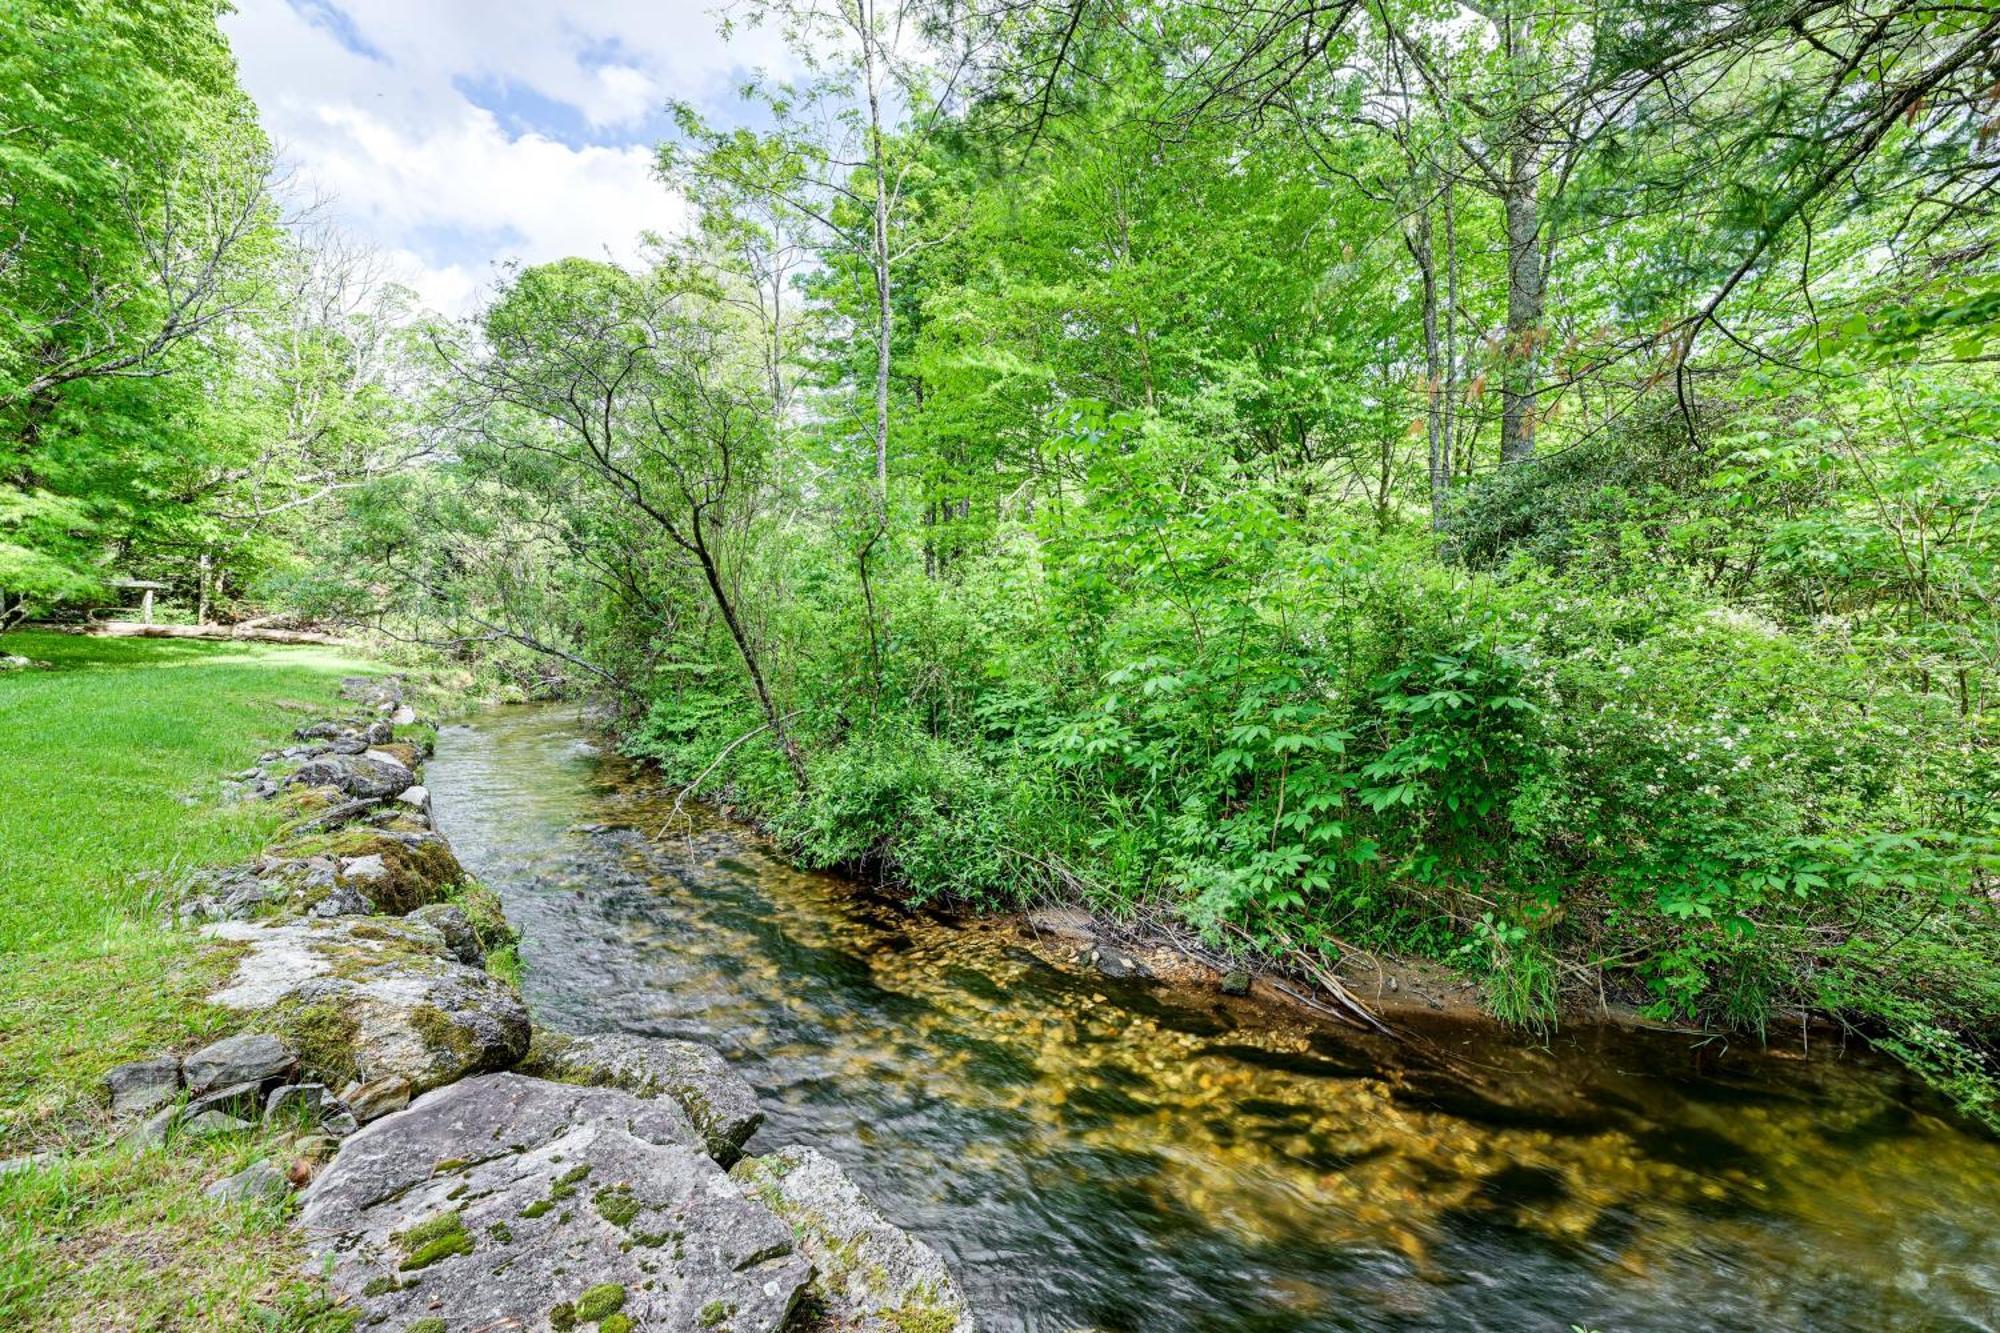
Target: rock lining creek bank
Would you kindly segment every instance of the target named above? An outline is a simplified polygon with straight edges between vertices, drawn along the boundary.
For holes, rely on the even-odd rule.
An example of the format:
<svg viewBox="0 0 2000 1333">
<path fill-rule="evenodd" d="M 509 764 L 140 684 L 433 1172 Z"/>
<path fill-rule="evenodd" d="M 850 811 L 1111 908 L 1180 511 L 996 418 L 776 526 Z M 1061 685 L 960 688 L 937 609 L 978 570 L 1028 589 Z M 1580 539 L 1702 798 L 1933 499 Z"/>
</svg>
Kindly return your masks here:
<svg viewBox="0 0 2000 1333">
<path fill-rule="evenodd" d="M 756 832 L 690 805 L 594 740 L 573 709 L 503 708 L 441 730 L 434 755 L 393 680 L 347 685 L 356 715 L 301 729 L 301 744 L 238 776 L 247 797 L 290 791 L 307 816 L 258 864 L 219 873 L 182 909 L 243 952 L 218 1001 L 247 1011 L 252 1031 L 191 1055 L 121 1067 L 106 1091 L 137 1135 L 229 1132 L 257 1115 L 295 1118 L 301 1157 L 327 1159 L 303 1190 L 298 1215 L 318 1262 L 370 1327 L 436 1333 L 497 1329 L 984 1330 L 1601 1329 L 1994 1329 L 2000 1313 L 2000 1145 L 1961 1124 L 1894 1066 L 1817 1040 L 1809 1051 L 1598 1027 L 1568 1029 L 1543 1045 L 1405 1005 L 1390 1039 L 1330 1024 L 1227 978 L 1100 937 L 1078 913 L 971 919 L 914 911 L 845 879 L 797 870 Z M 266 1162 L 214 1185 L 221 1197 L 283 1194 L 299 1179 Z M 518 947 L 520 991 L 481 967 L 487 954 Z"/>
<path fill-rule="evenodd" d="M 712 1047 L 673 1038 L 537 1029 L 515 986 L 486 970 L 487 952 L 516 943 L 501 906 L 464 868 L 432 821 L 430 793 L 419 780 L 432 740 L 396 680 L 355 677 L 340 690 L 352 711 L 298 728 L 297 745 L 267 754 L 232 781 L 241 798 L 287 798 L 302 814 L 257 862 L 211 873 L 177 904 L 178 914 L 239 951 L 234 972 L 210 1001 L 245 1014 L 247 1029 L 186 1056 L 163 1055 L 110 1070 L 103 1091 L 130 1141 L 243 1132 L 262 1119 L 293 1130 L 289 1167 L 263 1160 L 209 1187 L 216 1200 L 278 1199 L 302 1184 L 297 1216 L 317 1270 L 369 1328 L 429 1333 L 481 1330 L 879 1330 L 883 1333 L 969 1333 L 975 1326 L 939 1254 L 889 1223 L 833 1159 L 803 1144 L 745 1155 L 764 1117 L 756 1092 Z"/>
</svg>

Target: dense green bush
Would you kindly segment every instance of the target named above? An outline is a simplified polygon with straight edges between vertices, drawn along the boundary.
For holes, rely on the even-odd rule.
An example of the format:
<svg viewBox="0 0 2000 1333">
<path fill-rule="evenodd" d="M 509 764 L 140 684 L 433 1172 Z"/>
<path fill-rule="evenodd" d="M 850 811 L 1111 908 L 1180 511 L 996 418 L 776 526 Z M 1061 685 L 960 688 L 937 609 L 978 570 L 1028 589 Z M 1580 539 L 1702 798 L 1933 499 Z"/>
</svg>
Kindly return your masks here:
<svg viewBox="0 0 2000 1333">
<path fill-rule="evenodd" d="M 1658 1015 L 1760 1029 L 1781 1006 L 1826 1008 L 1876 1028 L 1916 1065 L 1972 1100 L 2000 1022 L 2000 970 L 1982 889 L 1996 865 L 1994 787 L 1977 717 L 1881 676 L 1834 631 L 1803 633 L 1719 602 L 1696 575 L 1667 567 L 1644 589 L 1524 565 L 1485 574 L 1438 564 L 1416 536 L 1363 530 L 1316 538 L 1250 488 L 1218 485 L 1212 503 L 1169 514 L 1136 488 L 1118 502 L 1025 527 L 945 582 L 892 569 L 877 584 L 889 633 L 878 687 L 857 633 L 839 630 L 840 585 L 786 614 L 812 786 L 797 796 L 770 746 L 739 745 L 722 778 L 810 863 L 854 867 L 928 897 L 1005 907 L 1049 893 L 1174 912 L 1227 947 L 1422 952 L 1482 974 L 1494 1011 L 1523 1024 L 1553 1021 L 1562 990 L 1606 987 Z M 740 697 L 684 688 L 661 698 L 634 744 L 689 777 L 757 721 Z"/>
</svg>

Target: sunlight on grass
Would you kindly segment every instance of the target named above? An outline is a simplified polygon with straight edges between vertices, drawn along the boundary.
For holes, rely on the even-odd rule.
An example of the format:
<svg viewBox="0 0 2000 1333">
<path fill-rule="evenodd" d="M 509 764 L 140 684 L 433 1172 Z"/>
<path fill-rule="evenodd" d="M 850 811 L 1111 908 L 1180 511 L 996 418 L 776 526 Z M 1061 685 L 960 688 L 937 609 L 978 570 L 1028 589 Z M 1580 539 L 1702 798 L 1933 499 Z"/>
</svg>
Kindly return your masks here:
<svg viewBox="0 0 2000 1333">
<path fill-rule="evenodd" d="M 106 640 L 27 631 L 0 637 L 0 650 L 52 665 L 0 676 L 0 1155 L 48 1148 L 71 1154 L 51 1168 L 0 1177 L 0 1327 L 302 1328 L 332 1325 L 302 1273 L 297 1245 L 280 1212 L 214 1204 L 200 1195 L 205 1183 L 269 1150 L 262 1133 L 232 1144 L 134 1153 L 108 1146 L 112 1125 L 97 1103 L 96 1083 L 111 1065 L 169 1049 L 186 1050 L 231 1028 L 234 1018 L 202 1000 L 230 968 L 229 954 L 163 922 L 167 891 L 191 870 L 256 854 L 280 820 L 270 805 L 222 803 L 222 780 L 286 738 L 303 717 L 327 710 L 339 676 L 377 669 L 328 649 L 185 641 Z"/>
</svg>

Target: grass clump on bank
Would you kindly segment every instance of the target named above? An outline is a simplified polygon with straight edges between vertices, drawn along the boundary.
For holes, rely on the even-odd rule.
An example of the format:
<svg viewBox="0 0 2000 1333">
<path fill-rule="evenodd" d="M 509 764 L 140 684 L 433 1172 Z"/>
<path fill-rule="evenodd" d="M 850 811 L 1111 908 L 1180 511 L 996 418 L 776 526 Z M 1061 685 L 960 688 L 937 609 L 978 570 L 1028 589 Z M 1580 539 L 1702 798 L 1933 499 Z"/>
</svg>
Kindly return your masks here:
<svg viewBox="0 0 2000 1333">
<path fill-rule="evenodd" d="M 112 1064 L 200 1044 L 230 1030 L 232 1016 L 202 1001 L 232 966 L 228 950 L 207 947 L 163 918 L 173 884 L 197 868 L 254 856 L 285 817 L 275 803 L 224 804 L 221 784 L 308 716 L 328 711 L 339 676 L 371 669 L 332 650 L 183 640 L 119 640 L 27 631 L 0 636 L 0 650 L 50 664 L 0 676 L 0 1012 L 0 1156 L 54 1150 L 55 1163 L 0 1178 L 0 1327 L 340 1328 L 299 1276 L 300 1252 L 275 1211 L 211 1203 L 200 1196 L 202 1184 L 265 1153 L 263 1136 L 207 1146 L 179 1138 L 165 1151 L 134 1152 L 109 1146 L 110 1124 L 97 1104 L 97 1082 Z"/>
</svg>

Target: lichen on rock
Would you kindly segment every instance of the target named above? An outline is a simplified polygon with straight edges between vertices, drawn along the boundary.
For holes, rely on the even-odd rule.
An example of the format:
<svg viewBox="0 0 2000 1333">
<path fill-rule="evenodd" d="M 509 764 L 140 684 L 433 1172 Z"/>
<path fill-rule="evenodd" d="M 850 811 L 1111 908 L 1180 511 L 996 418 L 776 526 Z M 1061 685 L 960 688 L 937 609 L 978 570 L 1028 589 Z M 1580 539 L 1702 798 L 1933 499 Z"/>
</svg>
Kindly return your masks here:
<svg viewBox="0 0 2000 1333">
<path fill-rule="evenodd" d="M 483 1327 L 513 1320 L 531 1328 L 563 1309 L 572 1328 L 622 1315 L 641 1328 L 694 1328 L 701 1309 L 718 1301 L 734 1308 L 730 1327 L 741 1333 L 775 1333 L 784 1327 L 812 1272 L 783 1224 L 710 1161 L 701 1138 L 674 1102 L 502 1073 L 462 1079 L 361 1130 L 305 1192 L 301 1224 L 337 1295 L 356 1302 L 366 1320 L 398 1328 L 417 1316 L 443 1318 L 448 1328 Z M 634 1232 L 677 1239 L 658 1245 L 635 1244 Z"/>
<path fill-rule="evenodd" d="M 352 1079 L 368 1083 L 401 1076 L 420 1092 L 472 1073 L 509 1068 L 528 1051 L 528 1013 L 511 987 L 484 972 L 455 960 L 441 931 L 423 923 L 393 918 L 347 918 L 267 923 L 219 923 L 206 929 L 211 936 L 249 945 L 228 985 L 210 997 L 213 1003 L 241 1010 L 278 1010 L 278 1022 L 298 1042 L 312 1074 L 333 1085 Z"/>
<path fill-rule="evenodd" d="M 740 1161 L 730 1173 L 792 1228 L 800 1249 L 815 1266 L 814 1290 L 822 1322 L 808 1327 L 872 1333 L 974 1333 L 976 1325 L 948 1269 L 937 1252 L 889 1223 L 834 1160 L 809 1147 L 788 1147 Z"/>
</svg>

